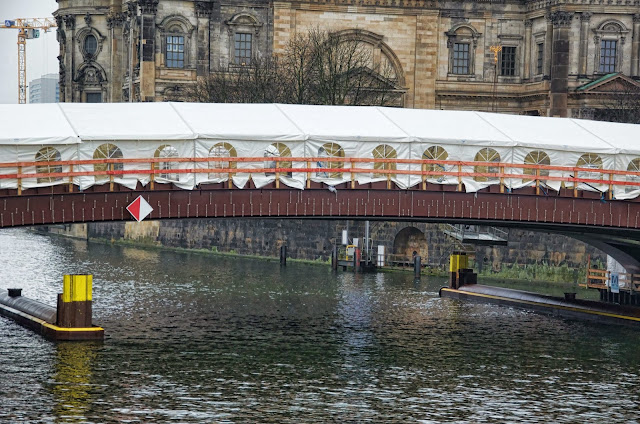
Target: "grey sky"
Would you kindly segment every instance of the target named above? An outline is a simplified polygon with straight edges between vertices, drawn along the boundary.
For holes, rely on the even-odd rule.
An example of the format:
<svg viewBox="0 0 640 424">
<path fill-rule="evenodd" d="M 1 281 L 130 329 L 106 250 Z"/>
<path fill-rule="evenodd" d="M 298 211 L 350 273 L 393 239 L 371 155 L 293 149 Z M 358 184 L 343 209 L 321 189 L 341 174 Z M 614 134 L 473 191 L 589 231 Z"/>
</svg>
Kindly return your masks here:
<svg viewBox="0 0 640 424">
<path fill-rule="evenodd" d="M 0 29 L 0 103 L 18 103 L 18 76 L 17 29 Z M 55 28 L 46 33 L 41 30 L 40 39 L 27 40 L 26 52 L 27 64 L 27 84 L 32 80 L 49 73 L 58 73 L 58 64 L 57 57 L 59 53 L 59 48 L 56 38 Z M 0 0 L 0 21 L 10 20 L 18 18 L 39 18 L 50 17 L 57 8 L 56 0 Z"/>
</svg>

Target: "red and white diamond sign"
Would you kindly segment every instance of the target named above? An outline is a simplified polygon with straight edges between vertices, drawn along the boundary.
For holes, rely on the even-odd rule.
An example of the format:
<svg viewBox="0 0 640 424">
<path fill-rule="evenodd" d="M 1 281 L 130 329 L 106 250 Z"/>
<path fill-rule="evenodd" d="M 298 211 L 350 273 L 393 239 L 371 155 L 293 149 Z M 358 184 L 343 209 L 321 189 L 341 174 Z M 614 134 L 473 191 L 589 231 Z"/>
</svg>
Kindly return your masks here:
<svg viewBox="0 0 640 424">
<path fill-rule="evenodd" d="M 140 195 L 126 208 L 137 221 L 140 222 L 151 213 L 153 209 L 147 201 Z"/>
</svg>

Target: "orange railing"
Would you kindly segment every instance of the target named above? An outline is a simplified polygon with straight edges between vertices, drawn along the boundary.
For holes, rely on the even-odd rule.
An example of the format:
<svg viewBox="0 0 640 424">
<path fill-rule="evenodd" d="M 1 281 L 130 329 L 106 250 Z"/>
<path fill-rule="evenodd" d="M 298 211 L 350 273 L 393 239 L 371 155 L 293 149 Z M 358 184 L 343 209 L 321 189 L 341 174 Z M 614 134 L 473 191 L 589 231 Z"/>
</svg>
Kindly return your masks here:
<svg viewBox="0 0 640 424">
<path fill-rule="evenodd" d="M 0 163 L 0 171 L 7 169 L 16 171 L 0 175 L 0 180 L 17 179 L 18 192 L 22 191 L 22 180 L 30 178 L 68 178 L 69 184 L 73 184 L 73 177 L 92 176 L 108 176 L 111 184 L 117 176 L 140 175 L 149 176 L 152 182 L 158 174 L 205 174 L 212 173 L 230 176 L 239 173 L 247 174 L 264 173 L 275 174 L 277 188 L 280 175 L 291 173 L 306 173 L 307 188 L 313 173 L 342 173 L 350 176 L 351 187 L 355 187 L 355 179 L 358 174 L 385 174 L 389 183 L 393 175 L 412 175 L 421 177 L 422 189 L 426 189 L 428 177 L 450 177 L 458 182 L 458 190 L 462 190 L 462 177 L 493 179 L 500 185 L 500 191 L 504 192 L 506 179 L 516 179 L 532 181 L 538 194 L 542 183 L 556 181 L 572 185 L 576 197 L 578 184 L 599 185 L 605 186 L 610 199 L 615 186 L 640 188 L 640 172 L 564 166 L 487 162 L 439 160 L 325 157 L 280 157 L 276 158 L 254 157 L 191 157 L 187 158 L 167 157 L 166 158 L 114 159 L 95 159 L 60 161 L 39 161 Z M 376 169 L 359 167 L 358 165 L 367 163 L 421 165 L 420 169 Z M 39 172 L 24 169 L 29 167 L 66 168 L 65 172 Z M 238 168 L 238 164 L 254 163 L 261 166 L 266 162 L 275 162 L 276 167 Z M 197 167 L 198 163 L 229 163 L 227 168 Z M 107 170 L 79 170 L 78 166 L 109 165 Z M 185 164 L 191 165 L 184 168 L 158 167 L 158 163 Z M 475 172 L 475 167 L 499 169 L 499 172 Z M 145 169 L 126 169 L 127 164 L 135 165 L 148 164 Z M 616 176 L 635 177 L 637 181 L 622 181 L 614 179 Z M 601 178 L 581 178 L 577 176 L 583 172 L 590 175 L 599 174 Z M 439 165 L 445 169 L 427 170 L 429 165 Z M 343 163 L 341 168 L 328 167 L 328 163 Z M 282 162 L 292 163 L 291 167 L 283 168 L 277 166 Z M 565 175 L 543 175 L 543 171 L 561 173 Z M 115 169 L 115 164 L 121 164 L 124 169 Z M 474 171 L 464 170 L 465 167 L 474 167 Z M 327 164 L 319 168 L 318 163 Z"/>
</svg>

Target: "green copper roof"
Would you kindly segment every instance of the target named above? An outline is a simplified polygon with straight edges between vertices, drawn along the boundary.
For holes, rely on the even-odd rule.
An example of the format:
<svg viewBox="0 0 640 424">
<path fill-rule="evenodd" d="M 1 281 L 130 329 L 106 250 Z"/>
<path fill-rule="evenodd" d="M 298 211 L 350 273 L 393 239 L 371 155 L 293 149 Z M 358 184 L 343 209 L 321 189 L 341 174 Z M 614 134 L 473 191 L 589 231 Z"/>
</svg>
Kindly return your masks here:
<svg viewBox="0 0 640 424">
<path fill-rule="evenodd" d="M 595 85 L 613 77 L 614 76 L 618 75 L 620 73 L 615 72 L 614 73 L 610 73 L 603 76 L 598 79 L 588 83 L 578 88 L 577 87 L 577 91 L 582 91 L 587 89 Z"/>
</svg>

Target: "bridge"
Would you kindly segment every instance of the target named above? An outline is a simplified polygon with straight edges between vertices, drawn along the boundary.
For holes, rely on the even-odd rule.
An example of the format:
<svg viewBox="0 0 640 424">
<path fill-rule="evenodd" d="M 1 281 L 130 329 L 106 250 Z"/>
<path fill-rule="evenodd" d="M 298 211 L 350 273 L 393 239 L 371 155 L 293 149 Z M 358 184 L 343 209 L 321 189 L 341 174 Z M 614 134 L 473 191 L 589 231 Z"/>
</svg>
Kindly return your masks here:
<svg viewBox="0 0 640 424">
<path fill-rule="evenodd" d="M 618 260 L 630 273 L 640 272 L 640 148 L 633 146 L 640 137 L 639 126 L 564 119 L 500 115 L 485 113 L 378 108 L 278 105 L 150 104 L 112 104 L 0 105 L 0 227 L 127 220 L 132 219 L 125 207 L 141 194 L 154 209 L 148 219 L 280 217 L 284 218 L 398 220 L 493 225 L 565 234 L 594 245 Z"/>
</svg>

